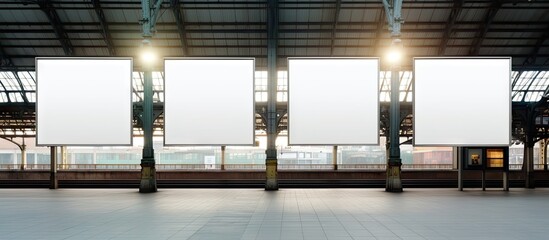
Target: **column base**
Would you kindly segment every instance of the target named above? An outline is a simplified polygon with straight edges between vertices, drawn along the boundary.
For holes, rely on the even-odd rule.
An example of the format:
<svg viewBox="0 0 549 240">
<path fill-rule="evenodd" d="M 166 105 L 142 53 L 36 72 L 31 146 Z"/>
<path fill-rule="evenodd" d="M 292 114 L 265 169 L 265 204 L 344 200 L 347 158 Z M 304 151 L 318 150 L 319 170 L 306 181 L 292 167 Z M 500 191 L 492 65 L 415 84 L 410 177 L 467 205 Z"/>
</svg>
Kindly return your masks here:
<svg viewBox="0 0 549 240">
<path fill-rule="evenodd" d="M 49 189 L 58 189 L 59 185 L 58 187 L 58 181 L 56 173 L 51 173 L 50 176 L 50 182 Z"/>
<path fill-rule="evenodd" d="M 279 188 L 278 184 L 277 163 L 277 159 L 267 159 L 266 162 L 266 177 L 265 190 L 269 191 L 274 190 L 278 190 Z"/>
<path fill-rule="evenodd" d="M 386 192 L 401 192 L 403 191 L 401 179 L 401 164 L 390 164 L 388 165 L 387 166 L 387 171 L 386 188 Z"/>
<path fill-rule="evenodd" d="M 141 172 L 141 178 L 139 192 L 142 193 L 146 193 L 157 192 L 156 174 L 156 170 L 154 164 L 155 163 L 142 163 L 141 166 L 142 167 Z"/>
<path fill-rule="evenodd" d="M 533 172 L 529 172 L 531 173 L 527 173 L 526 176 L 525 187 L 529 189 L 534 189 L 535 187 L 535 178 Z"/>
</svg>

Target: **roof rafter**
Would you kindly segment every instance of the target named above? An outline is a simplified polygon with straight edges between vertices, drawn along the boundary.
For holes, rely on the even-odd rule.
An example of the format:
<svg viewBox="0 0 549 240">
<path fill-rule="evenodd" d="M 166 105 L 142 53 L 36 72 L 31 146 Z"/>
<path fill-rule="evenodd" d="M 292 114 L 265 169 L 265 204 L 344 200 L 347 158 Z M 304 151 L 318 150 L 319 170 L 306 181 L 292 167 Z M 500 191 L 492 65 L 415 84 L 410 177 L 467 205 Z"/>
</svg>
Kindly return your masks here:
<svg viewBox="0 0 549 240">
<path fill-rule="evenodd" d="M 4 48 L 0 42 L 0 70 L 6 69 L 9 68 L 14 68 L 14 65 L 12 60 L 5 52 Z"/>
<path fill-rule="evenodd" d="M 470 55 L 477 55 L 479 54 L 481 45 L 486 35 L 490 28 L 490 26 L 493 21 L 493 20 L 497 13 L 500 9 L 502 5 L 502 0 L 494 0 L 491 4 L 486 15 L 485 16 L 484 21 L 476 35 L 471 48 L 470 51 Z"/>
<path fill-rule="evenodd" d="M 63 25 L 55 9 L 50 0 L 40 0 L 37 2 L 41 9 L 46 15 L 49 20 L 52 27 L 61 44 L 65 54 L 68 56 L 74 56 L 74 49 L 71 43 L 67 33 L 63 27 Z"/>
<path fill-rule="evenodd" d="M 332 25 L 331 40 L 331 44 L 330 55 L 333 56 L 334 52 L 335 42 L 335 38 L 337 27 L 339 21 L 339 17 L 341 8 L 341 0 L 336 0 L 335 5 L 335 12 L 334 19 Z"/>
<path fill-rule="evenodd" d="M 21 80 L 16 71 L 12 71 L 12 73 L 15 79 L 18 83 L 20 87 L 21 91 L 19 92 L 21 95 L 21 96 L 25 103 L 28 103 L 29 101 L 26 95 L 26 91 Z"/>
<path fill-rule="evenodd" d="M 533 48 L 529 57 L 525 59 L 524 63 L 523 61 L 523 66 L 528 65 L 534 65 L 536 61 L 537 55 L 538 57 L 539 52 L 542 47 L 544 42 L 549 39 L 549 25 L 547 29 L 537 40 L 536 43 Z"/>
<path fill-rule="evenodd" d="M 115 47 L 109 30 L 108 23 L 107 23 L 105 15 L 101 6 L 100 0 L 91 0 L 94 7 L 95 12 L 100 22 L 102 33 L 103 36 L 108 49 L 111 56 L 115 56 L 116 54 Z"/>
<path fill-rule="evenodd" d="M 0 84 L 4 90 L 4 94 L 6 95 L 8 102 L 11 102 L 11 99 L 8 92 L 7 93 L 7 89 L 2 81 L 0 81 Z"/>
<path fill-rule="evenodd" d="M 521 101 L 524 102 L 527 94 L 529 92 L 532 85 L 537 79 L 537 78 L 541 72 L 542 71 L 537 71 L 539 72 L 536 72 L 534 76 L 531 79 L 531 80 L 526 88 L 524 88 L 525 92 L 523 96 L 522 97 Z"/>
<path fill-rule="evenodd" d="M 171 6 L 172 12 L 175 18 L 178 31 L 181 44 L 181 48 L 183 52 L 183 56 L 188 56 L 189 52 L 187 46 L 188 46 L 187 39 L 187 34 L 185 21 L 180 8 L 181 3 L 180 0 L 171 0 Z"/>
<path fill-rule="evenodd" d="M 462 10 L 462 5 L 463 7 L 464 0 L 454 0 L 454 4 L 446 25 L 446 31 L 445 31 L 438 50 L 438 55 L 444 55 L 448 41 L 453 33 L 455 23 Z"/>
<path fill-rule="evenodd" d="M 382 40 L 382 37 L 384 30 L 383 28 L 385 24 L 385 11 L 380 11 L 379 10 L 380 14 L 377 21 L 376 33 L 373 45 L 375 53 L 373 54 L 377 55 L 381 55 L 380 48 Z"/>
</svg>

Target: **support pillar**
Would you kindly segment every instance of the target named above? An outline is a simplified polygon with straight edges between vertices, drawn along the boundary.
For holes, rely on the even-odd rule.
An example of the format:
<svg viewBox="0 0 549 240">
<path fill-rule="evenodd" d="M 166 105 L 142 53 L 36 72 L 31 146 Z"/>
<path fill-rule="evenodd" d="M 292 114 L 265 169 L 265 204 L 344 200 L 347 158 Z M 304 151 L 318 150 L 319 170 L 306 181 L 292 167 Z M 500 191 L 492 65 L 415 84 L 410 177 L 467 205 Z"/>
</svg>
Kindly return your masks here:
<svg viewBox="0 0 549 240">
<path fill-rule="evenodd" d="M 141 168 L 141 176 L 139 192 L 144 193 L 157 192 L 156 174 L 154 153 L 153 144 L 153 104 L 152 73 L 149 65 L 144 70 L 144 94 L 143 107 L 142 120 L 144 136 L 144 145 L 142 153 Z M 151 44 L 145 42 L 145 44 Z"/>
<path fill-rule="evenodd" d="M 266 177 L 265 190 L 278 190 L 277 156 L 276 141 L 278 131 L 277 96 L 277 54 L 278 32 L 278 0 L 268 0 L 267 17 L 267 34 L 268 40 L 267 53 L 268 87 L 267 112 L 266 121 L 267 119 L 267 138 L 266 161 Z"/>
<path fill-rule="evenodd" d="M 58 159 L 57 151 L 57 147 L 53 146 L 51 146 L 50 149 L 50 184 L 49 188 L 52 189 L 56 189 L 58 188 L 57 169 L 57 157 Z"/>
<path fill-rule="evenodd" d="M 225 156 L 226 146 L 221 146 L 221 164 L 220 168 L 221 170 L 225 170 Z"/>
<path fill-rule="evenodd" d="M 397 61 L 392 64 L 391 71 L 391 93 L 390 114 L 389 121 L 390 119 L 389 138 L 389 156 L 386 175 L 386 192 L 401 192 L 403 191 L 401 179 L 401 170 L 402 162 L 400 156 L 400 132 L 399 134 L 400 126 L 400 93 L 399 91 L 400 81 L 399 75 L 401 63 Z M 397 49 L 402 52 L 402 47 L 400 39 L 394 38 L 392 43 L 392 47 Z"/>
<path fill-rule="evenodd" d="M 26 147 L 24 138 L 23 137 L 23 142 L 21 146 L 20 145 L 21 155 L 21 161 L 20 170 L 25 170 L 27 164 Z"/>
<path fill-rule="evenodd" d="M 155 162 L 153 144 L 153 124 L 154 120 L 153 111 L 153 93 L 152 74 L 153 62 L 144 60 L 141 63 L 142 69 L 144 73 L 144 85 L 143 110 L 141 118 L 144 137 L 144 143 L 141 164 L 141 175 L 139 192 L 144 193 L 156 192 L 157 188 Z M 163 1 L 159 0 L 154 0 L 154 4 L 151 6 L 151 0 L 141 0 L 142 13 L 142 17 L 141 21 L 143 34 L 142 47 L 143 52 L 147 51 L 152 55 L 152 39 L 158 15 Z"/>
<path fill-rule="evenodd" d="M 68 169 L 68 160 L 67 155 L 68 155 L 67 151 L 67 147 L 65 146 L 60 146 L 60 152 L 61 164 L 61 168 L 59 169 Z"/>
<path fill-rule="evenodd" d="M 338 146 L 333 146 L 332 155 L 332 160 L 333 168 L 334 170 L 338 170 Z"/>
<path fill-rule="evenodd" d="M 534 151 L 534 143 L 529 138 L 524 145 L 524 156 L 523 161 L 525 161 L 526 162 L 522 165 L 526 167 L 525 182 L 525 187 L 531 189 L 535 188 L 534 167 L 534 159 L 533 155 Z"/>
<path fill-rule="evenodd" d="M 486 189 L 486 172 L 483 170 L 482 169 L 481 180 L 482 191 L 485 191 Z"/>
<path fill-rule="evenodd" d="M 389 146 L 389 153 L 386 174 L 386 192 L 402 192 L 401 171 L 402 162 L 400 156 L 400 141 L 399 137 L 400 123 L 400 117 L 399 80 L 401 64 L 401 59 L 393 59 L 391 66 L 391 99 L 389 116 L 390 124 L 388 140 Z M 402 6 L 402 0 L 394 0 L 390 3 L 386 0 L 382 0 L 383 5 L 385 10 L 385 14 L 391 33 L 392 42 L 391 47 L 395 54 L 402 56 L 403 54 L 402 43 L 400 39 L 401 31 L 401 25 L 403 21 L 401 14 Z"/>
<path fill-rule="evenodd" d="M 463 159 L 462 148 L 458 147 L 454 147 L 454 155 L 455 155 L 457 160 L 458 176 L 458 189 L 459 191 L 463 191 L 463 167 L 464 169 L 463 163 Z"/>
<path fill-rule="evenodd" d="M 504 170 L 503 175 L 503 190 L 505 191 L 509 191 L 509 170 L 507 169 L 508 170 Z"/>
<path fill-rule="evenodd" d="M 540 142 L 540 162 L 541 164 L 542 162 L 544 171 L 546 171 L 548 170 L 547 157 L 547 147 L 549 140 L 549 139 L 545 139 L 538 142 Z"/>
</svg>

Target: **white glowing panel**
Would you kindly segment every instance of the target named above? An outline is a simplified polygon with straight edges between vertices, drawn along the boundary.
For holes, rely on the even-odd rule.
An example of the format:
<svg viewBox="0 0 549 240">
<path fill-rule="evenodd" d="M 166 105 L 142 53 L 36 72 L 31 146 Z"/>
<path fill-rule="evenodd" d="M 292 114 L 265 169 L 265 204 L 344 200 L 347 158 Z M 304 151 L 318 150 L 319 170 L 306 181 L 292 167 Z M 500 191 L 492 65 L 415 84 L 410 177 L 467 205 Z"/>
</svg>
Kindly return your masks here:
<svg viewBox="0 0 549 240">
<path fill-rule="evenodd" d="M 165 118 L 164 145 L 254 145 L 254 75 L 255 63 L 254 59 L 211 59 L 189 58 L 187 59 L 166 59 L 164 63 L 165 71 L 165 107 L 164 114 Z"/>
<path fill-rule="evenodd" d="M 414 75 L 415 79 L 414 92 L 414 145 L 447 146 L 509 146 L 511 138 L 510 130 L 511 124 L 511 58 L 414 58 Z"/>
<path fill-rule="evenodd" d="M 43 146 L 110 145 L 132 145 L 132 58 L 105 58 L 101 59 L 95 58 L 36 58 L 37 96 L 36 110 L 37 114 L 37 145 Z"/>
<path fill-rule="evenodd" d="M 289 129 L 289 145 L 378 145 L 379 139 L 379 60 L 375 58 L 326 58 L 322 59 L 290 58 L 288 62 L 288 72 L 289 92 L 288 105 Z"/>
</svg>

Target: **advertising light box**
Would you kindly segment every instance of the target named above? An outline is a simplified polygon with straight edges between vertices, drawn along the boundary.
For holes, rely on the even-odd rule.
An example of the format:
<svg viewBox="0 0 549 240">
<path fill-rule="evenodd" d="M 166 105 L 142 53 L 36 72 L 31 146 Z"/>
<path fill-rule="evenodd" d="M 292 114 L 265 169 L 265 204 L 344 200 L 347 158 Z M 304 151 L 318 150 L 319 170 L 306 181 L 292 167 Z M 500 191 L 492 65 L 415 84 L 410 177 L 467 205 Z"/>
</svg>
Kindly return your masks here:
<svg viewBox="0 0 549 240">
<path fill-rule="evenodd" d="M 164 63 L 165 71 L 165 105 L 164 114 L 165 118 L 164 145 L 253 145 L 255 136 L 254 83 L 255 60 L 250 58 L 244 59 L 177 58 L 171 59 L 167 58 Z"/>
<path fill-rule="evenodd" d="M 114 145 L 126 146 L 132 144 L 132 58 L 36 58 L 37 98 L 36 108 L 37 118 L 37 146 L 89 146 L 99 145 L 103 146 Z"/>
<path fill-rule="evenodd" d="M 424 146 L 509 146 L 511 138 L 511 58 L 414 58 L 414 144 Z"/>
<path fill-rule="evenodd" d="M 375 145 L 379 144 L 379 59 L 375 58 L 288 58 L 288 80 L 289 84 L 288 111 L 289 145 Z"/>
</svg>

